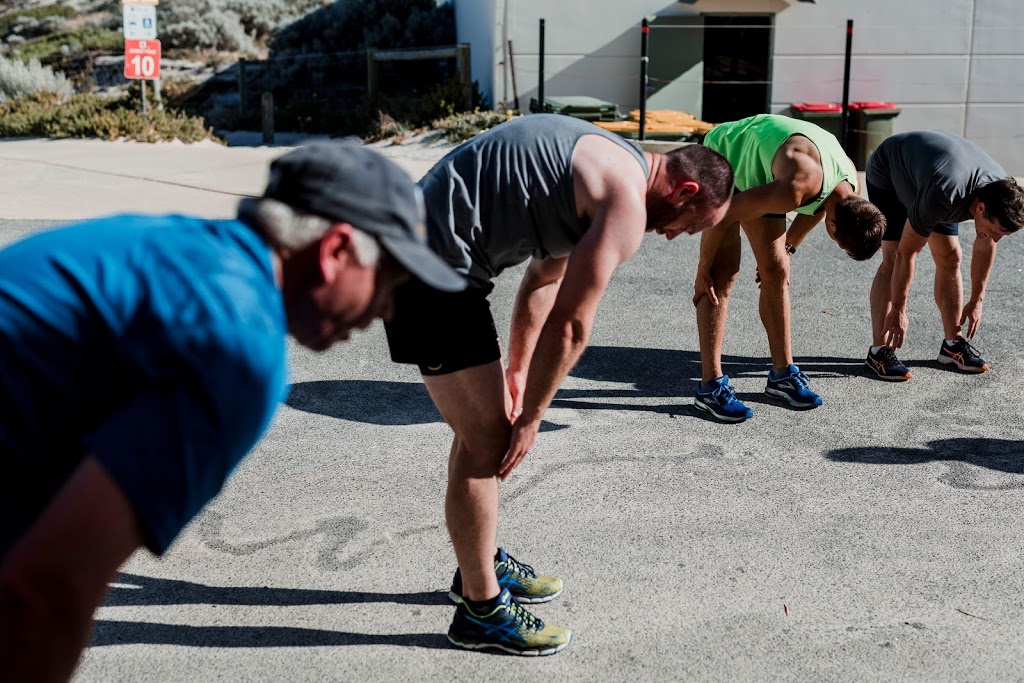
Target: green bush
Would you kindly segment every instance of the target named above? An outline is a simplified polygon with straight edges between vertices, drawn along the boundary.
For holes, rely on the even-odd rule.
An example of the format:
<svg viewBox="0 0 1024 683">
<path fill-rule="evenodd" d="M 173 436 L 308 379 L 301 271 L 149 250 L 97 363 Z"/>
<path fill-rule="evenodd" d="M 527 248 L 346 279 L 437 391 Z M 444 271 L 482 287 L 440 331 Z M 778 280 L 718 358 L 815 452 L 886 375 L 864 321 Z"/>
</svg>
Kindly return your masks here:
<svg viewBox="0 0 1024 683">
<path fill-rule="evenodd" d="M 0 103 L 0 137 L 97 138 L 111 140 L 126 139 L 144 142 L 153 142 L 177 140 L 188 143 L 209 139 L 220 141 L 205 125 L 203 119 L 189 116 L 176 111 L 154 111 L 146 118 L 139 109 L 138 100 L 129 95 L 111 99 L 95 95 L 77 95 L 62 102 L 59 96 L 51 93 L 40 93 L 34 95 Z"/>
<path fill-rule="evenodd" d="M 0 36 L 6 36 L 12 32 L 12 29 L 19 20 L 30 19 L 39 21 L 52 17 L 68 19 L 77 13 L 72 7 L 66 5 L 56 4 L 42 6 L 9 13 L 0 16 Z"/>
<path fill-rule="evenodd" d="M 502 112 L 488 110 L 459 113 L 434 121 L 432 125 L 436 129 L 443 131 L 445 138 L 451 142 L 462 142 L 499 124 L 513 118 L 512 111 Z"/>
<path fill-rule="evenodd" d="M 116 52 L 123 51 L 124 39 L 120 32 L 97 26 L 83 26 L 78 28 L 61 30 L 23 43 L 16 48 L 15 55 L 24 60 L 37 59 L 44 64 L 55 64 L 67 56 L 79 52 Z"/>
</svg>

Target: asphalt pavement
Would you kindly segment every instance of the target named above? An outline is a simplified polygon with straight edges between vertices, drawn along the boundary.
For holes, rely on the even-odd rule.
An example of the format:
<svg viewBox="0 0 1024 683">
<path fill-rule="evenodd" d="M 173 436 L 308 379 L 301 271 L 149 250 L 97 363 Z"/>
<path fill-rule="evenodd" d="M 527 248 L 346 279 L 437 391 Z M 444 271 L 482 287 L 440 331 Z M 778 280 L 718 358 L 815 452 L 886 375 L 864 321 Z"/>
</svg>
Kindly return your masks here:
<svg viewBox="0 0 1024 683">
<path fill-rule="evenodd" d="M 621 681 L 1012 681 L 1024 679 L 1024 589 L 1020 514 L 1024 500 L 1024 428 L 1021 417 L 1024 238 L 1013 236 L 1001 241 L 976 344 L 993 367 L 981 376 L 962 376 L 934 362 L 942 334 L 932 295 L 933 263 L 922 254 L 910 299 L 911 325 L 902 357 L 915 379 L 895 386 L 866 376 L 863 364 L 870 338 L 868 291 L 878 261 L 854 263 L 817 229 L 794 257 L 792 273 L 794 351 L 825 405 L 810 412 L 793 411 L 762 394 L 769 363 L 765 334 L 758 317 L 753 261 L 747 247 L 729 318 L 724 367 L 756 417 L 741 425 L 719 425 L 694 411 L 691 394 L 701 371 L 691 293 L 699 239 L 647 237 L 639 251 L 615 276 L 602 303 L 589 349 L 558 393 L 533 452 L 503 487 L 499 542 L 518 558 L 567 582 L 563 596 L 534 610 L 540 617 L 573 627 L 577 638 L 565 652 L 539 661 L 450 649 L 444 635 L 453 612 L 445 597 L 455 565 L 442 518 L 449 435 L 413 368 L 391 364 L 380 325 L 321 355 L 292 347 L 292 391 L 263 441 L 163 559 L 137 553 L 113 585 L 76 681 L 455 681 L 496 680 Z M 20 199 L 0 202 L 0 216 L 40 221 L 0 221 L 0 240 L 9 241 L 53 222 L 44 198 L 21 188 Z M 498 329 L 506 335 L 519 270 L 501 275 L 492 299 Z M 261 184 L 258 156 L 274 150 L 241 150 L 239 182 L 216 187 L 244 194 Z M 177 203 L 223 213 L 230 210 L 198 189 Z M 94 197 L 115 195 L 102 175 L 80 179 Z M 189 185 L 219 180 L 172 169 L 168 177 Z M 967 282 L 974 227 L 962 230 Z M 0 158 L 39 153 L 0 144 Z"/>
</svg>

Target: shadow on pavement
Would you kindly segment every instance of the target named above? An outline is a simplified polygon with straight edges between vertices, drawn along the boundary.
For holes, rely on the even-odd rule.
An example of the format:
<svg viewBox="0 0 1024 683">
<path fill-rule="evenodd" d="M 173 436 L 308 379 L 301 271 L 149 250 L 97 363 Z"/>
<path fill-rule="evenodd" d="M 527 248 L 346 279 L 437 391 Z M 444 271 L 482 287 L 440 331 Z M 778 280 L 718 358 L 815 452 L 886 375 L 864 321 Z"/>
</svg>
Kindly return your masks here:
<svg viewBox="0 0 1024 683">
<path fill-rule="evenodd" d="M 320 380 L 294 383 L 285 402 L 289 407 L 302 411 L 350 421 L 386 426 L 427 424 L 443 422 L 424 385 L 419 382 L 402 382 L 367 380 Z M 567 428 L 567 426 L 543 421 L 540 432 L 550 432 Z"/>
<path fill-rule="evenodd" d="M 294 606 L 375 603 L 391 603 L 407 605 L 451 605 L 446 592 L 440 591 L 409 593 L 384 593 L 265 587 L 209 586 L 187 581 L 143 576 L 121 572 L 109 590 L 104 606 L 144 606 L 197 604 L 263 606 Z"/>
<path fill-rule="evenodd" d="M 1024 474 L 1024 443 L 1014 440 L 971 437 L 962 437 L 930 441 L 927 448 L 907 448 L 861 447 L 837 449 L 826 454 L 827 458 L 836 462 L 893 465 L 911 465 L 939 461 L 968 464 L 1011 474 Z"/>
<path fill-rule="evenodd" d="M 389 645 L 447 650 L 451 646 L 443 635 L 434 633 L 418 634 L 366 634 L 293 627 L 265 626 L 196 626 L 160 623 L 106 620 L 96 620 L 90 647 L 136 644 L 226 648 L 299 647 L 366 645 Z"/>
</svg>

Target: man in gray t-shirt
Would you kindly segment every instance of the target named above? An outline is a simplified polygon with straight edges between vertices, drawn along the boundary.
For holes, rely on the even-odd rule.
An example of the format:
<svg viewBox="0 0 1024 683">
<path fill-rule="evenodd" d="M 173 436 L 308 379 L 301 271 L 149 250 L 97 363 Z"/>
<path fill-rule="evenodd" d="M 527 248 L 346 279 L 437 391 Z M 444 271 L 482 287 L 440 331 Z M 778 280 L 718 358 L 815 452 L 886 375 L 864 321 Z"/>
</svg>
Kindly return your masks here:
<svg viewBox="0 0 1024 683">
<path fill-rule="evenodd" d="M 719 222 L 729 207 L 734 175 L 724 156 L 695 144 L 664 154 L 650 154 L 593 124 L 563 116 L 536 114 L 506 122 L 460 146 L 436 164 L 420 182 L 427 210 L 427 230 L 431 247 L 471 283 L 467 290 L 452 296 L 411 281 L 396 294 L 394 317 L 385 325 L 393 360 L 418 365 L 432 399 L 455 435 L 449 458 L 445 515 L 458 566 L 450 595 L 458 606 L 448 636 L 452 644 L 469 649 L 490 648 L 521 655 L 553 654 L 570 644 L 571 631 L 532 617 L 519 603 L 547 602 L 562 592 L 562 579 L 540 575 L 496 546 L 500 485 L 532 448 L 545 410 L 587 343 L 601 297 L 615 269 L 635 252 L 647 230 L 672 238 L 682 233 L 695 234 Z M 513 310 L 506 371 L 487 299 L 494 278 L 506 268 L 528 261 Z M 559 534 L 559 521 L 534 510 L 539 535 Z"/>
<path fill-rule="evenodd" d="M 888 137 L 871 156 L 866 171 L 868 197 L 886 215 L 887 229 L 883 237 L 883 259 L 871 287 L 873 342 L 866 363 L 882 380 L 907 381 L 912 375 L 893 353 L 905 342 L 908 325 L 907 300 L 914 271 L 916 255 L 928 244 L 936 265 L 935 296 L 945 334 L 937 360 L 968 373 L 985 372 L 989 367 L 969 342 L 978 331 L 986 288 L 999 239 L 1020 229 L 1024 221 L 1024 191 L 1006 171 L 979 147 L 958 136 L 940 131 L 914 131 Z M 974 219 L 976 232 L 971 266 L 971 296 L 964 306 L 958 223 Z M 965 322 L 967 326 L 966 340 L 960 331 Z"/>
</svg>

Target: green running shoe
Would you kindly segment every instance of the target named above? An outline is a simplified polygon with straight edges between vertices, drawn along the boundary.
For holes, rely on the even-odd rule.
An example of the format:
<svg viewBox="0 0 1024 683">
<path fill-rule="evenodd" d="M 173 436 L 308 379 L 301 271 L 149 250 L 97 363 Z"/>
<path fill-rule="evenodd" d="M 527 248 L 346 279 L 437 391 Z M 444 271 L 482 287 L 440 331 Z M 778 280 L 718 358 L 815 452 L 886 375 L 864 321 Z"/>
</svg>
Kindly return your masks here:
<svg viewBox="0 0 1024 683">
<path fill-rule="evenodd" d="M 532 604 L 548 602 L 560 595 L 564 587 L 561 578 L 538 575 L 531 566 L 519 562 L 499 547 L 495 560 L 495 570 L 500 588 L 506 588 L 519 603 Z M 452 602 L 458 604 L 462 597 L 462 581 L 460 572 L 457 568 L 449 595 Z"/>
<path fill-rule="evenodd" d="M 572 631 L 566 628 L 550 624 L 531 614 L 512 597 L 508 589 L 503 588 L 497 599 L 497 606 L 486 613 L 477 613 L 463 600 L 459 601 L 454 618 L 448 633 L 448 639 L 453 645 L 466 649 L 474 650 L 493 649 L 520 656 L 542 656 L 554 654 L 568 646 L 572 639 Z"/>
</svg>

